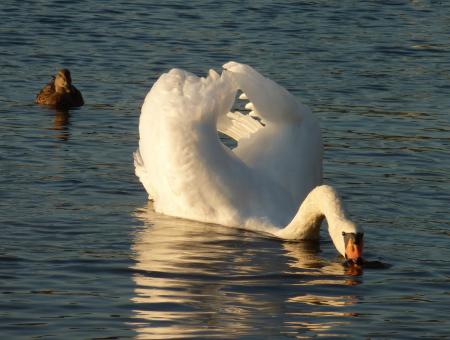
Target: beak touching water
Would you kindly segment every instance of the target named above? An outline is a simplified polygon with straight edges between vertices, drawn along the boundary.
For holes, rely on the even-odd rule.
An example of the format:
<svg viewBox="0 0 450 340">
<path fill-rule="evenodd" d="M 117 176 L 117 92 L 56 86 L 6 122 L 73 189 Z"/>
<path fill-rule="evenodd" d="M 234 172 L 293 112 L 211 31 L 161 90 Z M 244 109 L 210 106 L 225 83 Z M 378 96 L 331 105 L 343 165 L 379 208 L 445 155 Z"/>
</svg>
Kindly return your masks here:
<svg viewBox="0 0 450 340">
<path fill-rule="evenodd" d="M 351 263 L 359 265 L 363 263 L 362 257 L 363 245 L 363 233 L 348 233 L 342 232 L 345 244 L 345 258 Z"/>
</svg>

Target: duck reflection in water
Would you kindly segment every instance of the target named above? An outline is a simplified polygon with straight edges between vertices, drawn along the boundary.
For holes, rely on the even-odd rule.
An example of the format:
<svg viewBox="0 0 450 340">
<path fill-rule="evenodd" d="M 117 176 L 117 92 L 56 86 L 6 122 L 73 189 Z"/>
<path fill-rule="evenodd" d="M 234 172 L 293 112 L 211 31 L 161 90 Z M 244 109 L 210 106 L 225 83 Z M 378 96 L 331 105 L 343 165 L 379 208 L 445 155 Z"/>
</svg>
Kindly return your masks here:
<svg viewBox="0 0 450 340">
<path fill-rule="evenodd" d="M 357 282 L 349 283 L 342 264 L 338 262 L 331 264 L 319 257 L 319 244 L 306 242 L 279 242 L 269 237 L 249 231 L 179 219 L 155 213 L 151 201 L 147 206 L 138 210 L 135 215 L 145 224 L 135 235 L 133 246 L 136 262 L 133 268 L 133 279 L 136 285 L 135 294 L 132 300 L 135 305 L 135 319 L 132 323 L 140 339 L 192 337 L 198 336 L 223 337 L 227 335 L 239 336 L 278 333 L 298 333 L 311 332 L 317 335 L 329 335 L 332 329 L 348 322 L 348 318 L 356 315 L 347 308 L 357 303 L 357 298 L 350 294 L 342 295 L 342 287 L 333 293 L 332 286 L 347 287 L 350 293 L 353 288 L 348 286 Z"/>
<path fill-rule="evenodd" d="M 54 136 L 58 139 L 62 141 L 66 141 L 69 139 L 70 135 L 69 124 L 70 126 L 70 113 L 68 110 L 56 109 L 55 112 L 53 123 L 53 127 L 50 129 L 60 132 Z"/>
</svg>

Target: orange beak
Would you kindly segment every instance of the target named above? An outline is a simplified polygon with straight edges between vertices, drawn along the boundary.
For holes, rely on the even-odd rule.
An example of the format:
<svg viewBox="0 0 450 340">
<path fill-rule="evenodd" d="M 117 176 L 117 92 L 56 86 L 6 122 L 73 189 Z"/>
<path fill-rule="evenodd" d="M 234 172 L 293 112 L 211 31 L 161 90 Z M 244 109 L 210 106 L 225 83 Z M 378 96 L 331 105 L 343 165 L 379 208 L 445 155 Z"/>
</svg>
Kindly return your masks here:
<svg viewBox="0 0 450 340">
<path fill-rule="evenodd" d="M 346 259 L 354 263 L 355 264 L 361 264 L 362 262 L 363 241 L 362 234 L 358 235 L 352 234 L 346 234 L 345 240 L 346 244 L 345 251 L 345 255 Z"/>
</svg>

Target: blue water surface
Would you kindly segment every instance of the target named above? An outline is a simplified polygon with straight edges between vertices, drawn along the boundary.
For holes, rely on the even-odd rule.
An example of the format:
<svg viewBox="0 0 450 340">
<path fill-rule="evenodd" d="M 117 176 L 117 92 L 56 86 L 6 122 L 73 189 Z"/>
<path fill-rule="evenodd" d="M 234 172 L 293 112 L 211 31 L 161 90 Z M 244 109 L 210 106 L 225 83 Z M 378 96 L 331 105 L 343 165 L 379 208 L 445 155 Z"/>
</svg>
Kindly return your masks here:
<svg viewBox="0 0 450 340">
<path fill-rule="evenodd" d="M 448 216 L 450 200 L 450 46 L 449 41 L 450 3 L 443 1 L 223 1 L 170 1 L 164 4 L 154 1 L 23 1 L 3 0 L 0 6 L 0 335 L 4 339 L 173 339 L 182 338 L 263 339 L 353 338 L 388 339 L 450 339 L 450 225 Z M 185 221 L 155 214 L 134 172 L 131 153 L 137 148 L 139 109 L 148 90 L 160 74 L 176 66 L 201 75 L 232 59 L 250 65 L 281 84 L 311 107 L 320 120 L 325 147 L 324 160 L 325 181 L 339 190 L 352 218 L 365 229 L 366 258 L 390 265 L 389 269 L 366 268 L 358 274 L 345 268 L 325 230 L 320 244 L 283 242 L 247 231 Z M 70 68 L 74 83 L 82 92 L 87 105 L 64 113 L 32 104 L 37 91 L 62 67 Z"/>
</svg>

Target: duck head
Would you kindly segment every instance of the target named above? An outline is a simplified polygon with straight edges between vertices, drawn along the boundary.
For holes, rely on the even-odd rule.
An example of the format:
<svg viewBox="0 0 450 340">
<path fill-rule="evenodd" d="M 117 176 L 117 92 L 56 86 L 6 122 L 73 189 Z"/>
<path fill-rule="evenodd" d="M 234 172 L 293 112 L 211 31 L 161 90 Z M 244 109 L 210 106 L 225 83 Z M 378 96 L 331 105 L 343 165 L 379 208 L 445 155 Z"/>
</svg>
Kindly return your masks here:
<svg viewBox="0 0 450 340">
<path fill-rule="evenodd" d="M 72 80 L 71 79 L 70 71 L 67 69 L 63 69 L 59 70 L 55 77 L 54 81 L 55 91 L 58 92 L 69 92 L 71 87 Z"/>
</svg>

